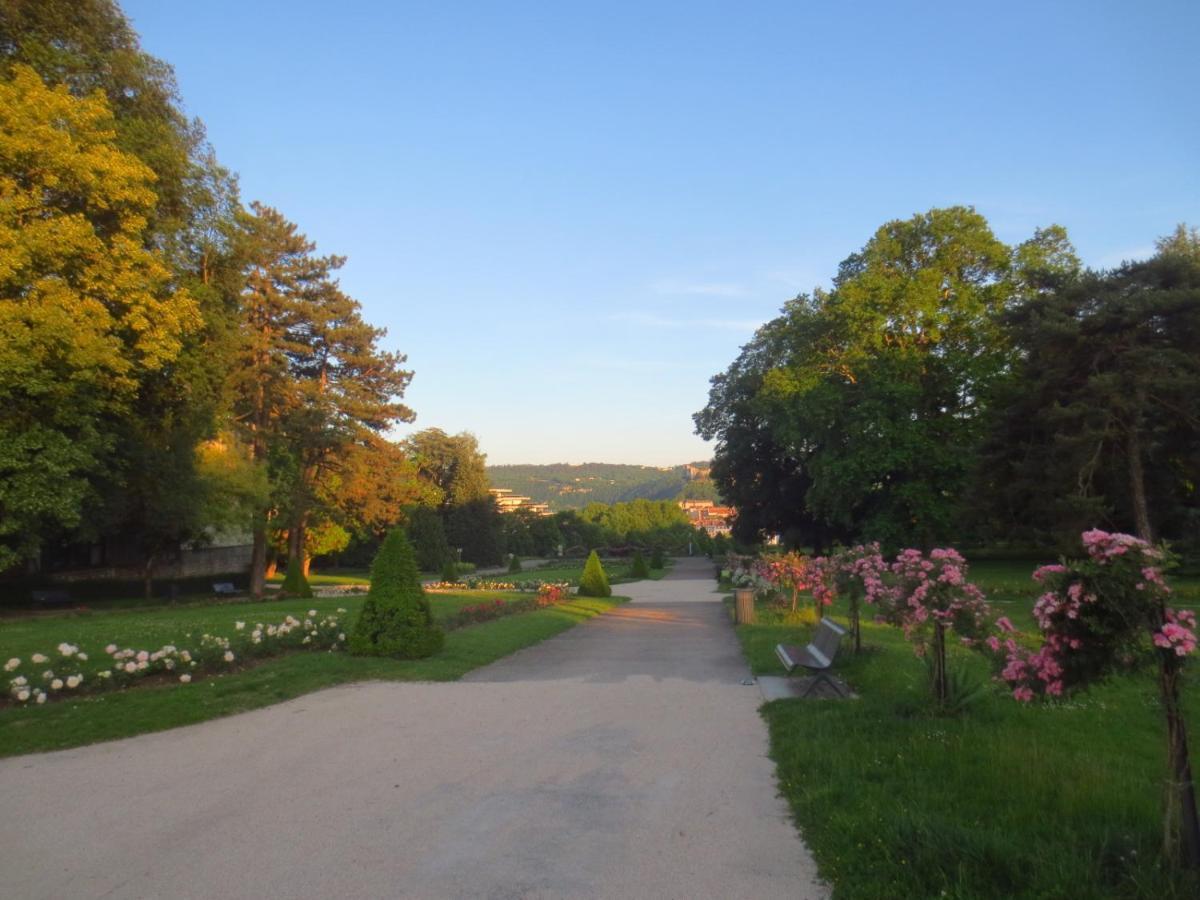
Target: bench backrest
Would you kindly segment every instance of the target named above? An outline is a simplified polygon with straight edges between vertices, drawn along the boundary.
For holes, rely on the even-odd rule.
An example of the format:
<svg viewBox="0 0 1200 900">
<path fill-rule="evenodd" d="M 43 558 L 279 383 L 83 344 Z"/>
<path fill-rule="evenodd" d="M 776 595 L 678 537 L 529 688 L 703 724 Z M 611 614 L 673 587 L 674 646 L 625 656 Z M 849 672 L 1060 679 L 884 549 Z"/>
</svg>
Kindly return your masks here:
<svg viewBox="0 0 1200 900">
<path fill-rule="evenodd" d="M 823 656 L 831 662 L 835 656 L 842 637 L 847 633 L 846 629 L 826 617 L 821 619 L 813 638 L 812 645 Z"/>
</svg>

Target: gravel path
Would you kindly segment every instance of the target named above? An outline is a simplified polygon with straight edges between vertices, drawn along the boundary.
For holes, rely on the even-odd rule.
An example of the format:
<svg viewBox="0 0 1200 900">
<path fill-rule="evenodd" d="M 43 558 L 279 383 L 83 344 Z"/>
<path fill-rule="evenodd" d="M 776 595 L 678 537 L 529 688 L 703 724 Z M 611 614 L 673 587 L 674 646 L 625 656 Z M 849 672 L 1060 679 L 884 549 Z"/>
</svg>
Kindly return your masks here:
<svg viewBox="0 0 1200 900">
<path fill-rule="evenodd" d="M 449 898 L 800 898 L 828 896 L 776 793 L 757 688 L 740 684 L 748 673 L 704 563 L 682 560 L 666 580 L 619 586 L 634 602 L 474 673 L 462 682 L 445 684 L 362 684 L 331 689 L 269 708 L 182 729 L 74 750 L 0 761 L 0 894 L 16 898 Z"/>
</svg>

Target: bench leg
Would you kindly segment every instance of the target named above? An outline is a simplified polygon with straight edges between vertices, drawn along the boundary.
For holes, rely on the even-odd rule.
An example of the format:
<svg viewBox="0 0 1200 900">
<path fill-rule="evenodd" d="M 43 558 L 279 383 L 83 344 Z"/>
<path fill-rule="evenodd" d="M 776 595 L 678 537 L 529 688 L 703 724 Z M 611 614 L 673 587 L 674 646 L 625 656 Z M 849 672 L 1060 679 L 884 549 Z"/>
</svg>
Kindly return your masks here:
<svg viewBox="0 0 1200 900">
<path fill-rule="evenodd" d="M 839 697 L 844 698 L 847 696 L 846 690 L 825 672 L 821 671 L 816 673 L 804 691 L 800 694 L 800 698 L 806 698 L 815 691 L 818 686 L 823 683 L 828 685 Z"/>
</svg>

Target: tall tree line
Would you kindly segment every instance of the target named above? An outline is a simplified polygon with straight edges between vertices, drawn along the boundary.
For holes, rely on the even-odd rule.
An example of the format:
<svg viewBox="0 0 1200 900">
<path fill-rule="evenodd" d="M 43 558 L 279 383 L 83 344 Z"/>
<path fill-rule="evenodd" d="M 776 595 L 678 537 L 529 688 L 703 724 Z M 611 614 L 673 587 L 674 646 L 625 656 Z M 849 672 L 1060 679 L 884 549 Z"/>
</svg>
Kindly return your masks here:
<svg viewBox="0 0 1200 900">
<path fill-rule="evenodd" d="M 394 523 L 421 492 L 415 464 L 384 435 L 393 424 L 414 418 L 401 399 L 412 375 L 401 356 L 381 349 L 383 332 L 362 320 L 359 303 L 342 290 L 335 275 L 345 259 L 322 254 L 279 211 L 257 203 L 243 207 L 235 177 L 219 164 L 200 123 L 185 116 L 171 68 L 143 51 L 119 7 L 110 0 L 0 0 L 0 332 L 0 571 L 20 565 L 51 543 L 118 534 L 141 550 L 147 583 L 164 555 L 224 528 L 254 531 L 254 591 L 259 592 L 272 546 L 306 562 L 313 552 Z"/>
<path fill-rule="evenodd" d="M 1197 541 L 1200 399 L 1200 253 L 1196 233 L 1183 227 L 1160 243 L 1154 258 L 1101 272 L 1083 270 L 1064 229 L 1050 226 L 1015 247 L 1000 242 L 980 213 L 957 206 L 887 223 L 841 265 L 831 288 L 798 297 L 758 331 L 727 370 L 712 379 L 708 405 L 694 416 L 698 433 L 717 442 L 712 475 L 723 495 L 738 508 L 737 535 L 745 541 L 780 532 L 793 543 L 817 545 L 872 539 L 892 545 L 949 541 L 1054 546 L 1094 524 L 1173 539 L 1193 548 Z"/>
</svg>

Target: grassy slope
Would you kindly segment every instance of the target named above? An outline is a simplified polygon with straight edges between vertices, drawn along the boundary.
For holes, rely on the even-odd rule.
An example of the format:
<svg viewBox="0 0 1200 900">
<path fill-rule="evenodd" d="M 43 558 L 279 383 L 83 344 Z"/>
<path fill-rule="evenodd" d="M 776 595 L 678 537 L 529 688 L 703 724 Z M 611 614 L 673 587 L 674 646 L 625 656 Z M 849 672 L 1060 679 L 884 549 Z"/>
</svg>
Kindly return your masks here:
<svg viewBox="0 0 1200 900">
<path fill-rule="evenodd" d="M 780 701 L 764 706 L 780 785 L 821 868 L 840 898 L 927 897 L 1191 897 L 1195 888 L 1165 876 L 1158 867 L 1160 789 L 1164 765 L 1164 726 L 1156 704 L 1154 679 L 1147 675 L 1121 678 L 1065 703 L 1024 706 L 996 687 L 959 717 L 939 717 L 928 710 L 925 670 L 898 629 L 868 624 L 863 633 L 869 651 L 860 657 L 839 656 L 835 669 L 860 693 L 859 701 Z M 806 628 L 756 624 L 737 629 L 755 673 L 782 674 L 772 648 L 779 642 L 804 643 Z M 1190 686 L 1185 697 L 1194 736 L 1200 737 L 1200 695 Z M 956 648 L 955 661 L 985 680 L 988 674 L 981 658 Z"/>
<path fill-rule="evenodd" d="M 56 703 L 40 708 L 11 708 L 0 711 L 0 756 L 60 749 L 180 726 L 265 706 L 333 685 L 362 680 L 453 681 L 467 672 L 547 638 L 604 612 L 620 600 L 580 598 L 558 606 L 501 619 L 449 632 L 444 650 L 428 660 L 398 661 L 352 657 L 343 653 L 294 653 L 234 674 L 211 677 L 185 685 L 145 686 Z M 323 602 L 350 606 L 345 600 Z"/>
</svg>

